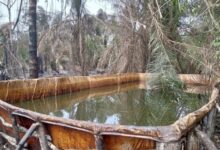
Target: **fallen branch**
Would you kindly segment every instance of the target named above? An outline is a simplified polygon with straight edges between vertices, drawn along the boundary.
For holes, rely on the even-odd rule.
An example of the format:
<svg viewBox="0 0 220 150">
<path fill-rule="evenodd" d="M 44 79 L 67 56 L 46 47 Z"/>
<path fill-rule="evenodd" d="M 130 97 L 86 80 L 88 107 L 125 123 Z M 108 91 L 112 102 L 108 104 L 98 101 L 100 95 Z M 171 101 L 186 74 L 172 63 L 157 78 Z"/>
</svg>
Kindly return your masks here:
<svg viewBox="0 0 220 150">
<path fill-rule="evenodd" d="M 4 139 L 11 145 L 16 147 L 16 142 L 15 138 L 12 137 L 7 135 L 8 134 L 6 134 L 2 132 L 0 132 L 0 136 Z"/>
<path fill-rule="evenodd" d="M 198 138 L 201 142 L 207 149 L 208 150 L 217 150 L 216 146 L 215 145 L 208 136 L 207 134 L 197 129 L 195 129 L 195 133 Z"/>
<path fill-rule="evenodd" d="M 95 137 L 96 148 L 97 150 L 101 150 L 104 149 L 103 141 L 103 137 L 100 135 L 96 134 Z"/>
<path fill-rule="evenodd" d="M 39 138 L 40 143 L 41 147 L 42 150 L 48 150 L 49 148 L 48 147 L 48 143 L 45 135 L 45 131 L 44 127 L 42 123 L 40 123 L 39 126 L 38 130 Z"/>
<path fill-rule="evenodd" d="M 219 113 L 220 113 L 220 107 L 218 103 L 216 103 L 216 108 Z"/>
<path fill-rule="evenodd" d="M 23 146 L 27 140 L 34 132 L 39 126 L 41 124 L 37 123 L 32 124 L 31 126 L 26 133 L 22 138 L 18 144 L 17 148 L 16 149 L 16 150 L 20 150 L 24 147 Z"/>
</svg>

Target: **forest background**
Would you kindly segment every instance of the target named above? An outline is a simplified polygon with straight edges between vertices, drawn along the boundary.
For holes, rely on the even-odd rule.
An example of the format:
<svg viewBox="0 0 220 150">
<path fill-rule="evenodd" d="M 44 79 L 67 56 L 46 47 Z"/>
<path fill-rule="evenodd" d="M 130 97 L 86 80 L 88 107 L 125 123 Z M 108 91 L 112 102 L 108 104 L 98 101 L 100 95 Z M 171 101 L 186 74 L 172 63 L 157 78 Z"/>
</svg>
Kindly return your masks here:
<svg viewBox="0 0 220 150">
<path fill-rule="evenodd" d="M 90 12 L 87 6 L 93 0 L 38 0 L 0 0 L 0 80 L 11 79 L 35 78 L 41 76 L 81 75 L 106 74 L 133 72 L 156 72 L 174 74 L 180 73 L 189 74 L 203 74 L 218 77 L 220 73 L 220 66 L 219 62 L 220 56 L 220 0 L 112 0 L 98 1 L 103 7 L 98 10 L 96 14 Z M 57 8 L 50 7 L 53 2 Z M 101 7 L 98 5 L 92 7 Z"/>
</svg>

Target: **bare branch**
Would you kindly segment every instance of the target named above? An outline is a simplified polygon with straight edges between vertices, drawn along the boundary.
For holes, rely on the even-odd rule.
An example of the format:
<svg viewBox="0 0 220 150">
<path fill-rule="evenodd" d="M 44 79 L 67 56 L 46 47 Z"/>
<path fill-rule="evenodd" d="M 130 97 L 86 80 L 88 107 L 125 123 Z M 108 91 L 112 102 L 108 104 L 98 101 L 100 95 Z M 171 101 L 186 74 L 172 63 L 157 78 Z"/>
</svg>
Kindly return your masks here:
<svg viewBox="0 0 220 150">
<path fill-rule="evenodd" d="M 1 1 L 0 2 L 0 3 L 7 7 L 9 6 L 5 3 Z"/>
<path fill-rule="evenodd" d="M 10 8 L 15 4 L 16 0 L 15 0 L 10 4 L 9 8 Z"/>
<path fill-rule="evenodd" d="M 16 21 L 12 30 L 13 32 L 16 27 L 19 21 L 22 7 L 23 0 L 21 0 L 20 3 L 18 15 Z"/>
<path fill-rule="evenodd" d="M 159 0 L 156 0 L 156 5 L 157 5 L 160 18 L 160 19 L 163 18 L 160 8 L 158 1 Z"/>
<path fill-rule="evenodd" d="M 210 5 L 207 0 L 204 0 L 205 3 L 207 7 L 209 15 L 210 15 L 211 19 L 215 26 L 218 31 L 220 32 L 220 26 L 216 20 L 215 19 L 212 13 L 211 14 Z"/>
</svg>

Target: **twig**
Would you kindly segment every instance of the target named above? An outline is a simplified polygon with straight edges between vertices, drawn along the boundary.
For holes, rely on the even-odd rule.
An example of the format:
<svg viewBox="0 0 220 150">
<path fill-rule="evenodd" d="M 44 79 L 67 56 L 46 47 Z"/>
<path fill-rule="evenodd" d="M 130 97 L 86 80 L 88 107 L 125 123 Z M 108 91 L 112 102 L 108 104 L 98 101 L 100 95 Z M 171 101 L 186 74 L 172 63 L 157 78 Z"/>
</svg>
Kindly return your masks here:
<svg viewBox="0 0 220 150">
<path fill-rule="evenodd" d="M 160 18 L 160 19 L 163 18 L 159 5 L 158 0 L 156 0 L 156 5 L 157 5 Z"/>
</svg>

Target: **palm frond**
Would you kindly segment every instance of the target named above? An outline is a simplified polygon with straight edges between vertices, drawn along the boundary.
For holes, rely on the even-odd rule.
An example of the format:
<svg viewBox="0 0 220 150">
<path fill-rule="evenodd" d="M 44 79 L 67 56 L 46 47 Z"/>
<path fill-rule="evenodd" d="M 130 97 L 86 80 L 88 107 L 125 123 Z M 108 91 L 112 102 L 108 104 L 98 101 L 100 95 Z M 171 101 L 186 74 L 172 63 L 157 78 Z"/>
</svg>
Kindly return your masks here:
<svg viewBox="0 0 220 150">
<path fill-rule="evenodd" d="M 163 33 L 157 34 L 162 31 L 159 31 L 158 33 L 157 29 L 154 28 L 154 30 L 151 35 L 150 37 L 150 41 L 148 46 L 151 51 L 152 51 L 151 55 L 152 55 L 150 64 L 148 66 L 148 72 L 155 73 L 157 74 L 157 77 L 151 81 L 150 82 L 150 86 L 153 87 L 158 87 L 156 88 L 165 92 L 163 93 L 169 93 L 178 94 L 180 90 L 184 89 L 183 88 L 183 85 L 181 81 L 179 80 L 177 75 L 176 70 L 171 61 L 173 56 L 172 55 L 165 47 L 162 40 L 161 35 L 163 35 Z"/>
</svg>

